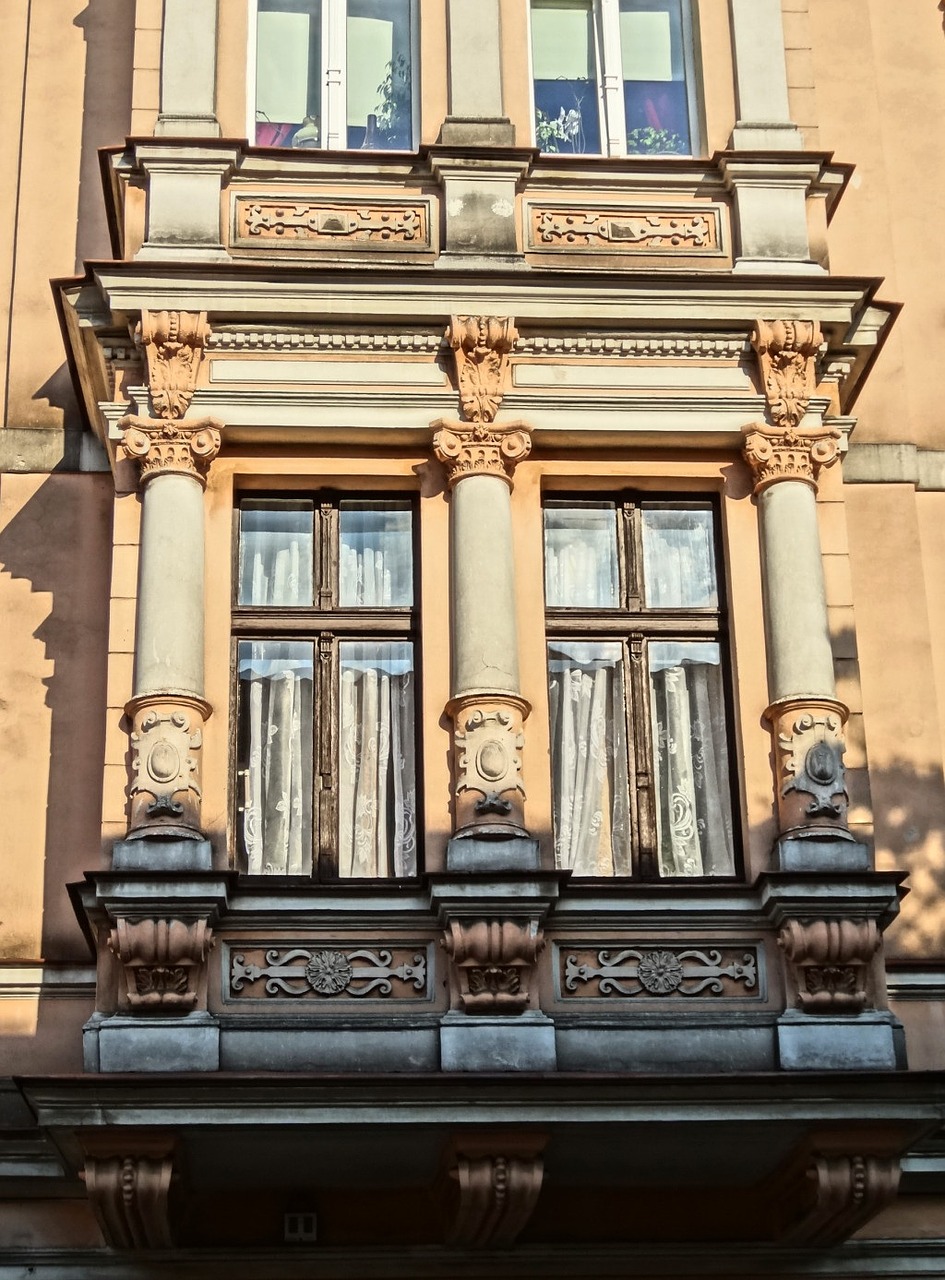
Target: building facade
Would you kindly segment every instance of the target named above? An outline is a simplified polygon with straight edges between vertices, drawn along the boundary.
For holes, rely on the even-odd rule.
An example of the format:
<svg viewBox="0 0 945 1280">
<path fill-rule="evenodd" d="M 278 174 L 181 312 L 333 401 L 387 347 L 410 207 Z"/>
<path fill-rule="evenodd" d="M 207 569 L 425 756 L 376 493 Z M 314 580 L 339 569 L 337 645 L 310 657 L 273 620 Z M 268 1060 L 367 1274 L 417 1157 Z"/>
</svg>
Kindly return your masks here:
<svg viewBox="0 0 945 1280">
<path fill-rule="evenodd" d="M 945 457 L 929 336 L 941 337 L 936 220 L 945 166 L 931 121 L 945 105 L 945 33 L 940 7 L 917 0 L 304 0 L 9 0 L 0 16 L 11 71 L 0 93 L 6 137 L 3 235 L 4 411 L 0 450 L 4 825 L 0 950 L 0 1275 L 240 1277 L 945 1275 L 944 645 Z"/>
</svg>

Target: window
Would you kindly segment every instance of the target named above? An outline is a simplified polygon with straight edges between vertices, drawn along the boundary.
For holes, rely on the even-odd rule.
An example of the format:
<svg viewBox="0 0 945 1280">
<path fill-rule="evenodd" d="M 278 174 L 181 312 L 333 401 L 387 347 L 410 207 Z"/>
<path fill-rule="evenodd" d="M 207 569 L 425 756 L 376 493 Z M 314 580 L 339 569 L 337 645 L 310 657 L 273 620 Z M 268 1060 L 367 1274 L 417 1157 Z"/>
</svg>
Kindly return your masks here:
<svg viewBox="0 0 945 1280">
<path fill-rule="evenodd" d="M 257 145 L 342 149 L 413 149 L 413 0 L 256 0 L 255 49 L 254 136 Z"/>
<path fill-rule="evenodd" d="M 582 876 L 638 875 L 647 878 L 734 874 L 731 780 L 726 729 L 723 620 L 719 600 L 714 510 L 708 502 L 552 499 L 544 508 L 545 567 L 556 863 Z"/>
<path fill-rule="evenodd" d="M 238 673 L 237 832 L 244 869 L 252 874 L 317 875 L 321 878 L 407 876 L 417 871 L 415 685 L 414 510 L 410 500 L 381 500 L 322 494 L 304 498 L 246 498 L 240 504 L 237 585 L 234 613 Z"/>
<path fill-rule="evenodd" d="M 591 154 L 690 154 L 692 150 L 692 83 L 688 0 L 531 0 L 532 60 L 536 143 L 543 152 Z"/>
</svg>

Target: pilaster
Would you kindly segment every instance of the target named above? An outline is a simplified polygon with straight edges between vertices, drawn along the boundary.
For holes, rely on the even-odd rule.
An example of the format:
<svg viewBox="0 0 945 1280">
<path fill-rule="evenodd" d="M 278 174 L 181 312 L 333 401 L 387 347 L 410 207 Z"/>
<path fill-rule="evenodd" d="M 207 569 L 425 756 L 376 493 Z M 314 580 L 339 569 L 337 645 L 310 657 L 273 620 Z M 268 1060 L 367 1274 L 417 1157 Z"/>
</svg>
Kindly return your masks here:
<svg viewBox="0 0 945 1280">
<path fill-rule="evenodd" d="M 215 113 L 215 87 L 218 5 L 217 0 L 164 0 L 161 66 L 160 111 L 154 134 L 177 137 L 219 137 L 222 131 Z"/>
</svg>

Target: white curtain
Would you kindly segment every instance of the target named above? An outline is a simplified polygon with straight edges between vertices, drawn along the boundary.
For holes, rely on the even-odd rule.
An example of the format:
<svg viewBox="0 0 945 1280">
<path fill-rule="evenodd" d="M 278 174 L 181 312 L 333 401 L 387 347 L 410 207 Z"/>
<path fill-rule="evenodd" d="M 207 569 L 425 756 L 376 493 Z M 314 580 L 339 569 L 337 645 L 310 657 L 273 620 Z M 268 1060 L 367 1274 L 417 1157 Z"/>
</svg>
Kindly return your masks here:
<svg viewBox="0 0 945 1280">
<path fill-rule="evenodd" d="M 721 672 L 716 645 L 663 643 L 650 645 L 652 707 L 660 868 L 664 876 L 726 875 L 734 872 L 730 785 Z"/>
<path fill-rule="evenodd" d="M 556 864 L 586 877 L 630 873 L 630 839 L 628 760 L 621 646 L 612 644 L 558 644 L 551 645 L 549 668 Z"/>
</svg>

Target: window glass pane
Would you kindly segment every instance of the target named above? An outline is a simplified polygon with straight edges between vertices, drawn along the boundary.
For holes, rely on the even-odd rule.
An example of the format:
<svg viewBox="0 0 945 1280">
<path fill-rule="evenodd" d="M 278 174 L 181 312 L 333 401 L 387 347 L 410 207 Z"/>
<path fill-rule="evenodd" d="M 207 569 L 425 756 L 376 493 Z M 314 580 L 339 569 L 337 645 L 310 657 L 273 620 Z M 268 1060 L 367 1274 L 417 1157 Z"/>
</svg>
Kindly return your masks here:
<svg viewBox="0 0 945 1280">
<path fill-rule="evenodd" d="M 628 154 L 688 154 L 691 148 L 681 0 L 620 0 L 620 36 L 625 105 Z"/>
<path fill-rule="evenodd" d="M 549 682 L 556 866 L 571 869 L 578 875 L 603 876 L 631 873 L 629 798 L 623 648 L 619 643 L 596 643 L 556 641 L 549 643 Z"/>
<path fill-rule="evenodd" d="M 545 575 L 546 604 L 550 607 L 616 607 L 619 603 L 619 577 L 617 551 L 616 510 L 614 503 L 601 502 L 562 506 L 549 504 L 544 508 Z"/>
<path fill-rule="evenodd" d="M 240 726 L 239 730 L 240 836 L 249 874 L 309 875 L 312 868 L 312 842 L 313 644 L 304 642 L 240 641 L 238 648 Z"/>
<path fill-rule="evenodd" d="M 345 642 L 340 643 L 339 777 L 338 782 L 339 833 L 339 874 L 344 877 L 408 876 L 416 873 L 416 814 L 413 646 L 407 642 Z"/>
<path fill-rule="evenodd" d="M 412 509 L 408 502 L 343 502 L 339 506 L 339 571 L 338 604 L 344 607 L 410 606 L 413 602 L 412 541 Z"/>
<path fill-rule="evenodd" d="M 318 145 L 321 86 L 321 8 L 319 0 L 258 0 L 256 54 L 256 143 L 263 146 Z M 304 134 L 298 128 L 304 125 Z"/>
<path fill-rule="evenodd" d="M 310 606 L 313 600 L 313 505 L 311 501 L 268 500 L 245 500 L 240 507 L 239 570 L 238 603 L 247 605 Z"/>
<path fill-rule="evenodd" d="M 412 100 L 410 0 L 349 0 L 347 23 L 347 144 L 349 148 L 389 149 L 410 149 L 412 145 Z"/>
<path fill-rule="evenodd" d="M 674 509 L 644 508 L 642 512 L 645 594 L 646 605 L 653 608 L 714 608 L 718 606 L 712 509 Z"/>
<path fill-rule="evenodd" d="M 596 48 L 592 7 L 588 4 L 565 0 L 554 0 L 548 3 L 532 4 L 531 23 L 537 145 L 544 152 L 579 153 L 599 153 L 601 149 L 600 120 Z"/>
<path fill-rule="evenodd" d="M 651 642 L 648 649 L 660 872 L 666 877 L 734 874 L 733 842 L 729 767 L 719 646 L 715 643 Z"/>
</svg>

